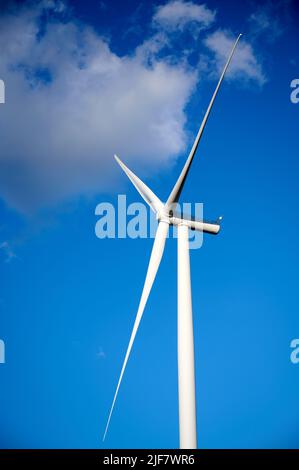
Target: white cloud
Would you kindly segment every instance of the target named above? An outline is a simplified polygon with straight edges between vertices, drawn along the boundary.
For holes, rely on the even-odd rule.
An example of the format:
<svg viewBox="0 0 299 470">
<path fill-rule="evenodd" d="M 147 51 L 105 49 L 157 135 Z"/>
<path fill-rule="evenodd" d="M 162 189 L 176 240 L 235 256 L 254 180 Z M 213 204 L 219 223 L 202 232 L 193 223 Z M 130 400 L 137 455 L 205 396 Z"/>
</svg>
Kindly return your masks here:
<svg viewBox="0 0 299 470">
<path fill-rule="evenodd" d="M 270 31 L 275 37 L 281 35 L 281 30 L 279 26 L 276 21 L 273 21 L 273 17 L 272 19 L 265 10 L 260 8 L 257 11 L 250 15 L 249 21 L 251 28 L 251 32 L 255 35 L 259 36 L 266 31 Z"/>
<path fill-rule="evenodd" d="M 256 41 L 263 37 L 269 42 L 272 43 L 276 41 L 284 32 L 290 20 L 290 8 L 291 0 L 266 0 L 263 4 L 259 5 L 249 18 L 250 34 Z"/>
<path fill-rule="evenodd" d="M 175 161 L 176 157 L 186 149 L 186 119 L 185 108 L 195 88 L 198 77 L 196 69 L 188 66 L 187 61 L 170 60 L 175 54 L 158 58 L 158 53 L 171 40 L 165 31 L 155 32 L 129 55 L 119 56 L 113 52 L 107 40 L 99 36 L 92 28 L 77 21 L 67 20 L 67 9 L 62 1 L 44 0 L 35 4 L 31 2 L 0 17 L 0 49 L 2 53 L 0 65 L 0 77 L 4 79 L 6 87 L 6 103 L 0 107 L 0 196 L 9 206 L 26 213 L 79 196 L 88 196 L 100 192 L 111 191 L 119 172 L 113 158 L 114 153 L 119 154 L 132 168 L 145 167 L 150 171 L 157 171 L 162 167 Z M 164 8 L 176 9 L 177 15 L 170 16 L 179 29 L 188 21 L 196 21 L 201 25 L 208 25 L 214 17 L 211 11 L 202 5 L 176 1 L 159 8 L 155 14 L 155 21 L 160 10 L 160 22 Z M 250 78 L 260 83 L 264 80 L 263 74 L 250 46 L 243 42 L 232 66 L 233 76 Z M 219 31 L 207 38 L 206 45 L 215 53 L 218 66 L 225 59 L 232 40 L 226 33 Z M 44 8 L 55 10 L 55 18 L 51 16 L 41 33 L 39 18 Z M 59 21 L 59 14 L 64 14 L 63 18 Z"/>
<path fill-rule="evenodd" d="M 38 28 L 36 19 L 41 10 L 31 7 L 0 18 L 0 48 L 4 53 L 1 58 L 0 73 L 6 84 L 6 104 L 1 108 L 0 123 L 0 194 L 10 206 L 25 212 L 66 199 L 74 195 L 89 194 L 110 189 L 114 177 L 119 174 L 112 156 L 115 152 L 131 162 L 143 161 L 145 165 L 156 169 L 174 159 L 185 147 L 185 117 L 184 108 L 195 86 L 195 74 L 180 65 L 173 66 L 164 61 L 157 61 L 149 67 L 136 55 L 120 57 L 112 52 L 108 43 L 87 26 L 55 21 L 49 22 L 43 36 L 37 38 Z M 44 83 L 45 76 L 53 77 L 49 83 Z"/>
<path fill-rule="evenodd" d="M 187 26 L 193 25 L 196 30 L 204 29 L 210 26 L 213 22 L 215 18 L 215 12 L 206 7 L 206 5 L 202 4 L 198 5 L 190 1 L 174 0 L 156 8 L 156 12 L 153 18 L 153 23 L 158 26 L 170 31 L 175 30 L 182 30 Z"/>
<path fill-rule="evenodd" d="M 246 81 L 253 81 L 261 85 L 262 85 L 267 81 L 261 65 L 254 53 L 252 46 L 242 36 L 235 52 L 234 56 L 227 73 L 228 78 L 233 78 L 242 79 Z M 232 34 L 227 31 L 221 30 L 217 30 L 206 37 L 205 44 L 215 55 L 216 67 L 219 72 L 222 68 L 236 39 Z"/>
</svg>

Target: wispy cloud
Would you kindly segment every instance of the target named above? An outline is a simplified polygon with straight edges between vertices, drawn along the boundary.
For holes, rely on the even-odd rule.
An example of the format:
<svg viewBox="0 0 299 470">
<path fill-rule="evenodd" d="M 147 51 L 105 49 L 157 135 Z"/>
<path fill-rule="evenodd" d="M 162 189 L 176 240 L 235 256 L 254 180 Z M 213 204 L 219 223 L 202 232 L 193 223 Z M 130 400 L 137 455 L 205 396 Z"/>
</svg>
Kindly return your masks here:
<svg viewBox="0 0 299 470">
<path fill-rule="evenodd" d="M 248 81 L 253 81 L 262 86 L 266 81 L 266 77 L 263 71 L 262 66 L 255 55 L 252 46 L 242 38 L 235 53 L 233 60 L 228 71 L 228 77 L 233 78 L 239 78 Z M 236 38 L 229 31 L 221 30 L 217 30 L 206 37 L 205 42 L 206 46 L 215 54 L 215 58 L 216 68 L 219 72 L 222 68 L 224 64 Z"/>
<path fill-rule="evenodd" d="M 282 35 L 286 28 L 290 18 L 290 8 L 291 0 L 268 0 L 258 6 L 254 12 L 250 15 L 249 20 L 250 34 L 254 40 L 264 37 L 269 42 L 274 42 Z"/>
<path fill-rule="evenodd" d="M 96 355 L 98 359 L 105 359 L 106 357 L 106 355 L 102 347 L 100 347 Z"/>
<path fill-rule="evenodd" d="M 187 27 L 192 28 L 195 33 L 208 27 L 214 22 L 216 13 L 203 4 L 197 4 L 190 1 L 174 0 L 157 7 L 153 19 L 153 24 L 169 31 L 183 30 Z"/>
<path fill-rule="evenodd" d="M 13 259 L 17 257 L 15 253 L 12 248 L 11 244 L 7 241 L 4 241 L 0 243 L 0 249 L 2 252 L 4 256 L 4 261 L 7 263 L 11 262 Z"/>
</svg>

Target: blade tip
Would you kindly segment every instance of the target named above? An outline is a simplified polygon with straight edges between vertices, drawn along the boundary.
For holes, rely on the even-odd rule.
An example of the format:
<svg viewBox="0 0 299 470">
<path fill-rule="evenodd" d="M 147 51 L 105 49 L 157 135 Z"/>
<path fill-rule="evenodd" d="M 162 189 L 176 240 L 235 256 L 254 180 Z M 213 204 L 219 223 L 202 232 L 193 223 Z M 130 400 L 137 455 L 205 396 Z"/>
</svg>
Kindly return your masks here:
<svg viewBox="0 0 299 470">
<path fill-rule="evenodd" d="M 108 429 L 108 428 L 106 425 L 105 431 L 103 435 L 102 442 L 104 442 L 105 441 Z"/>
<path fill-rule="evenodd" d="M 120 159 L 115 153 L 114 156 L 115 160 L 122 169 L 124 169 L 124 165 Z"/>
</svg>

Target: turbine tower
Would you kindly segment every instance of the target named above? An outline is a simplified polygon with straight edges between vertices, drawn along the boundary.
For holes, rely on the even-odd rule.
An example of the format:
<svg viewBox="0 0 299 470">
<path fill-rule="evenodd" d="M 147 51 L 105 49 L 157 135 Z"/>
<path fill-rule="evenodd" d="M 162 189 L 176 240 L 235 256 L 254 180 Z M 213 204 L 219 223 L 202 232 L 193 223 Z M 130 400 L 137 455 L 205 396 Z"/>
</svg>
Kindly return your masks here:
<svg viewBox="0 0 299 470">
<path fill-rule="evenodd" d="M 161 261 L 170 224 L 178 227 L 178 232 L 178 354 L 179 415 L 180 449 L 195 449 L 197 445 L 196 418 L 195 380 L 194 359 L 194 343 L 190 273 L 189 242 L 188 233 L 190 229 L 196 230 L 216 235 L 220 229 L 220 218 L 214 223 L 207 222 L 186 217 L 176 212 L 176 207 L 191 165 L 206 124 L 212 107 L 227 69 L 230 63 L 240 38 L 241 33 L 235 42 L 221 75 L 204 117 L 189 155 L 179 177 L 170 194 L 165 204 L 115 155 L 115 159 L 126 174 L 142 197 L 156 214 L 159 222 L 151 254 L 145 281 L 135 321 L 117 385 L 107 422 L 103 439 L 104 440 L 106 436 L 122 379 L 142 316 L 154 281 Z"/>
</svg>

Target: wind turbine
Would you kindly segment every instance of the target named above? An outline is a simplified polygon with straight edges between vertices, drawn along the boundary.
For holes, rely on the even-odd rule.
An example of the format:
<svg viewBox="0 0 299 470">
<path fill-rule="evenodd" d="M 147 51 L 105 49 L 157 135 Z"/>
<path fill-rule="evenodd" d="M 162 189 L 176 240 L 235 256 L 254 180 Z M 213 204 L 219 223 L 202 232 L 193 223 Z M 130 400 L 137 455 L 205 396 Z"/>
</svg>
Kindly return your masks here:
<svg viewBox="0 0 299 470">
<path fill-rule="evenodd" d="M 180 449 L 196 449 L 197 443 L 194 356 L 194 344 L 191 291 L 190 272 L 189 244 L 188 233 L 190 228 L 196 230 L 216 235 L 220 229 L 220 219 L 213 223 L 192 219 L 176 213 L 175 209 L 177 204 L 204 129 L 217 94 L 240 38 L 241 33 L 235 42 L 221 75 L 204 117 L 189 155 L 177 181 L 174 186 L 165 204 L 115 155 L 115 159 L 126 174 L 142 197 L 156 214 L 159 222 L 151 254 L 145 281 L 135 321 L 108 418 L 103 439 L 104 442 L 107 433 L 119 389 L 140 322 L 154 281 L 161 261 L 170 224 L 178 227 L 178 345 L 179 422 L 180 442 Z"/>
</svg>

